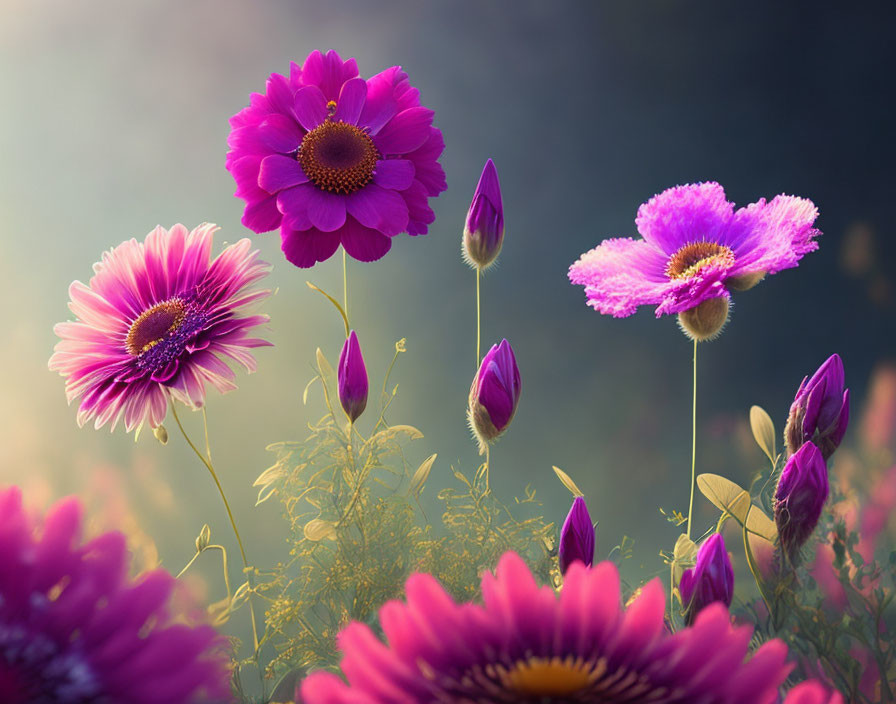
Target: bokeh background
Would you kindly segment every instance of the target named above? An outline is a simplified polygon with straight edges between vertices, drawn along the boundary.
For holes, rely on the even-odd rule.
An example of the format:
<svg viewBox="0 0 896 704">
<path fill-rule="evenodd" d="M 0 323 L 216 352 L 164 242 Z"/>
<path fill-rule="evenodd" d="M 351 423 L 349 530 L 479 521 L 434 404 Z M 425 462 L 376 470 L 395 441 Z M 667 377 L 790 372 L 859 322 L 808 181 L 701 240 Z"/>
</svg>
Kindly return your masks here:
<svg viewBox="0 0 896 704">
<path fill-rule="evenodd" d="M 494 489 L 509 500 L 531 482 L 552 518 L 561 523 L 571 499 L 550 470 L 558 464 L 581 485 L 598 526 L 598 554 L 605 555 L 625 534 L 636 540 L 632 569 L 641 575 L 662 569 L 656 553 L 678 535 L 657 509 L 686 511 L 690 448 L 690 346 L 670 317 L 657 321 L 648 310 L 626 320 L 605 319 L 585 306 L 583 292 L 565 279 L 569 263 L 608 236 L 632 235 L 637 205 L 668 185 L 718 179 L 738 205 L 783 192 L 812 198 L 820 207 L 821 248 L 799 265 L 736 297 L 731 322 L 720 340 L 700 347 L 698 468 L 745 482 L 765 461 L 748 434 L 747 411 L 756 402 L 782 425 L 798 382 L 834 351 L 843 356 L 857 420 L 872 389 L 883 408 L 896 394 L 887 371 L 896 351 L 896 243 L 893 230 L 896 150 L 893 131 L 894 5 L 874 2 L 828 12 L 828 3 L 722 3 L 663 0 L 592 2 L 479 1 L 323 2 L 0 0 L 0 294 L 2 298 L 0 409 L 0 484 L 20 483 L 35 507 L 72 492 L 84 496 L 98 525 L 123 526 L 144 536 L 145 558 L 177 571 L 193 554 L 193 538 L 207 521 L 216 540 L 235 548 L 211 481 L 170 424 L 171 443 L 77 427 L 60 379 L 47 371 L 55 322 L 67 319 L 68 282 L 87 279 L 101 252 L 158 224 L 217 222 L 220 242 L 253 236 L 239 225 L 242 208 L 224 164 L 229 119 L 268 78 L 317 47 L 356 57 L 364 77 L 397 63 L 407 70 L 445 135 L 448 191 L 433 203 L 438 219 L 426 238 L 399 237 L 388 257 L 375 264 L 349 263 L 350 309 L 376 387 L 400 337 L 409 341 L 392 377 L 400 389 L 389 420 L 418 426 L 426 437 L 410 450 L 412 461 L 439 452 L 425 497 L 437 515 L 436 490 L 449 483 L 451 466 L 470 473 L 479 462 L 463 416 L 474 363 L 474 276 L 459 257 L 462 222 L 483 161 L 491 156 L 499 166 L 508 228 L 499 267 L 483 279 L 483 343 L 511 340 L 521 369 L 524 395 L 512 427 L 491 455 Z M 268 336 L 277 346 L 258 352 L 260 373 L 240 377 L 240 391 L 208 401 L 213 451 L 255 563 L 282 558 L 284 527 L 274 502 L 254 509 L 253 479 L 272 462 L 267 443 L 300 438 L 320 407 L 300 400 L 318 345 L 333 359 L 341 347 L 341 323 L 328 303 L 304 286 L 307 279 L 336 294 L 342 289 L 339 257 L 306 272 L 282 259 L 277 232 L 252 238 L 273 266 Z M 716 511 L 698 497 L 695 516 L 707 526 Z M 876 431 L 892 444 L 892 416 Z"/>
</svg>

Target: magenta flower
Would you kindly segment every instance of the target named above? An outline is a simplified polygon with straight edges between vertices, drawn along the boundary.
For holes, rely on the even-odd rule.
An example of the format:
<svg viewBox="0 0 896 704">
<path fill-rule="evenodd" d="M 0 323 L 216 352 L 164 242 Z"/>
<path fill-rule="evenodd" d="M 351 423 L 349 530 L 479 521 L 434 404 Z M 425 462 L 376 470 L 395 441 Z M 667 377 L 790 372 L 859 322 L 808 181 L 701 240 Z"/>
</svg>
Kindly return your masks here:
<svg viewBox="0 0 896 704">
<path fill-rule="evenodd" d="M 480 454 L 484 454 L 487 444 L 496 440 L 510 424 L 518 405 L 521 391 L 521 380 L 513 350 L 505 338 L 499 345 L 493 345 L 482 361 L 472 384 L 469 396 L 468 420 L 480 446 Z"/>
<path fill-rule="evenodd" d="M 791 564 L 798 564 L 800 555 L 799 551 L 816 527 L 829 494 L 829 483 L 826 463 L 821 453 L 810 440 L 790 457 L 781 473 L 775 493 L 775 508 L 774 515 L 778 533 L 779 544 L 781 551 Z"/>
<path fill-rule="evenodd" d="M 89 704 L 95 702 L 139 704 L 177 704 L 202 701 L 229 701 L 229 676 L 223 640 L 208 626 L 193 627 L 176 622 L 167 605 L 177 582 L 164 570 L 151 571 L 135 581 L 129 580 L 125 538 L 119 533 L 108 533 L 83 544 L 80 540 L 82 508 L 73 498 L 56 504 L 39 527 L 32 522 L 22 507 L 21 492 L 16 488 L 0 491 L 0 650 L 0 700 L 5 704 Z"/>
<path fill-rule="evenodd" d="M 583 497 L 576 496 L 561 530 L 558 552 L 559 566 L 562 574 L 566 574 L 569 567 L 574 561 L 578 561 L 589 567 L 593 564 L 595 545 L 595 530 Z"/>
<path fill-rule="evenodd" d="M 735 211 L 720 184 L 710 182 L 671 187 L 641 206 L 636 219 L 637 228 L 644 239 L 617 238 L 607 240 L 585 254 L 568 270 L 571 283 L 584 285 L 588 304 L 599 312 L 617 317 L 630 316 L 642 305 L 657 305 L 656 316 L 691 311 L 707 301 L 720 299 L 703 310 L 713 313 L 725 311 L 718 328 L 727 318 L 729 291 L 749 288 L 766 275 L 796 266 L 803 255 L 818 248 L 814 239 L 820 232 L 812 227 L 818 211 L 808 199 L 779 195 L 767 203 L 764 199 Z"/>
<path fill-rule="evenodd" d="M 247 201 L 242 224 L 258 233 L 280 228 L 283 251 L 290 262 L 305 269 L 332 256 L 341 243 L 349 255 L 361 261 L 376 261 L 390 250 L 392 238 L 403 231 L 413 235 L 426 234 L 435 217 L 427 201 L 446 189 L 444 172 L 438 161 L 444 147 L 441 131 L 432 126 L 434 112 L 422 106 L 418 93 L 399 66 L 393 66 L 365 81 L 359 77 L 355 59 L 343 61 L 337 53 L 313 51 L 301 67 L 292 62 L 289 77 L 271 73 L 264 94 L 252 94 L 249 105 L 232 118 L 226 166 L 238 184 L 235 195 Z"/>
<path fill-rule="evenodd" d="M 789 691 L 787 696 L 784 700 L 784 704 L 843 704 L 844 701 L 840 693 L 828 691 L 823 685 L 816 681 L 809 681 L 800 684 Z"/>
<path fill-rule="evenodd" d="M 733 569 L 721 534 L 715 533 L 704 541 L 697 553 L 695 566 L 683 572 L 679 585 L 682 603 L 686 612 L 686 621 L 689 625 L 693 623 L 698 613 L 713 603 L 720 602 L 727 608 L 731 605 L 734 592 L 734 578 Z"/>
<path fill-rule="evenodd" d="M 845 373 L 840 355 L 834 354 L 826 360 L 810 379 L 804 378 L 793 401 L 785 430 L 785 441 L 790 454 L 796 452 L 805 442 L 812 440 L 821 451 L 825 459 L 829 459 L 840 444 L 845 434 L 849 420 L 849 391 L 845 388 Z"/>
<path fill-rule="evenodd" d="M 549 587 L 539 587 L 521 557 L 508 552 L 501 560 L 494 575 L 485 573 L 482 583 L 483 605 L 455 603 L 432 576 L 414 574 L 406 583 L 406 603 L 391 601 L 380 610 L 380 622 L 387 644 L 379 640 L 367 624 L 351 623 L 338 636 L 343 656 L 341 666 L 348 683 L 330 672 L 313 673 L 300 685 L 303 704 L 355 704 L 457 702 L 538 702 L 542 704 L 596 703 L 605 704 L 651 702 L 658 704 L 772 704 L 792 666 L 786 663 L 787 648 L 779 639 L 766 642 L 748 658 L 751 628 L 732 626 L 726 608 L 716 604 L 703 610 L 693 626 L 669 635 L 664 626 L 665 595 L 658 579 L 649 582 L 625 610 L 621 609 L 619 576 L 616 567 L 607 561 L 589 569 L 577 561 L 569 567 L 559 596 Z"/>
<path fill-rule="evenodd" d="M 342 406 L 352 423 L 362 414 L 366 407 L 368 394 L 368 378 L 365 365 L 356 333 L 353 329 L 344 344 L 339 359 L 337 379 L 338 385 L 338 395 Z"/>
<path fill-rule="evenodd" d="M 496 260 L 502 248 L 504 233 L 503 205 L 497 171 L 492 160 L 488 159 L 479 180 L 467 215 L 463 237 L 463 257 L 472 268 L 486 269 Z"/>
<path fill-rule="evenodd" d="M 87 286 L 76 280 L 70 287 L 70 308 L 78 320 L 56 324 L 54 330 L 60 338 L 48 366 L 65 377 L 68 402 L 81 397 L 77 418 L 81 427 L 92 418 L 97 429 L 111 422 L 112 430 L 122 418 L 128 433 L 146 423 L 155 428 L 166 416 L 169 395 L 195 408 L 204 404 L 206 382 L 222 392 L 235 389 L 234 372 L 224 360 L 236 361 L 251 372 L 257 367 L 250 349 L 271 343 L 250 336 L 251 329 L 269 320 L 265 315 L 246 315 L 246 309 L 271 293 L 252 286 L 270 271 L 246 238 L 225 248 L 221 254 L 210 260 L 215 225 L 205 224 L 191 231 L 178 224 L 169 231 L 159 226 L 141 243 L 132 238 L 104 254 Z"/>
</svg>

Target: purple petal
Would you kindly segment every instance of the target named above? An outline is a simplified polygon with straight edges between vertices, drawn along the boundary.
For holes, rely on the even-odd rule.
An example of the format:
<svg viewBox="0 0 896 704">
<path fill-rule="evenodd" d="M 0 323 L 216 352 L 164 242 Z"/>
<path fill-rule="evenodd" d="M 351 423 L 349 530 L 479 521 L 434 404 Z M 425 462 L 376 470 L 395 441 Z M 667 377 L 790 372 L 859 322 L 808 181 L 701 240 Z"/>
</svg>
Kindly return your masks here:
<svg viewBox="0 0 896 704">
<path fill-rule="evenodd" d="M 426 234 L 428 230 L 427 226 L 435 221 L 435 214 L 428 204 L 427 192 L 421 182 L 415 179 L 408 189 L 400 192 L 408 207 L 409 214 L 408 233 L 413 236 Z"/>
<path fill-rule="evenodd" d="M 360 116 L 358 124 L 368 127 L 371 134 L 376 135 L 388 121 L 396 115 L 399 109 L 397 100 L 394 94 L 394 88 L 397 82 L 406 77 L 399 67 L 394 66 L 370 78 L 367 82 L 367 99 Z"/>
<path fill-rule="evenodd" d="M 726 200 L 724 189 L 718 183 L 709 182 L 672 187 L 655 196 L 640 206 L 636 220 L 637 229 L 643 237 L 670 256 L 688 242 L 709 241 L 725 244 L 724 238 L 733 214 L 733 205 Z"/>
<path fill-rule="evenodd" d="M 313 191 L 317 190 L 315 186 L 305 183 L 282 191 L 277 194 L 276 199 L 278 209 L 283 214 L 284 220 L 292 229 L 303 230 L 311 228 L 312 224 L 308 214 L 309 205 L 313 196 Z"/>
<path fill-rule="evenodd" d="M 408 188 L 414 179 L 415 175 L 415 168 L 413 162 L 406 159 L 390 159 L 378 161 L 376 167 L 374 174 L 374 183 L 381 187 L 398 191 L 402 191 Z"/>
<path fill-rule="evenodd" d="M 278 112 L 288 115 L 292 114 L 293 106 L 293 91 L 284 76 L 276 73 L 272 73 L 266 84 L 266 96 L 272 109 Z"/>
<path fill-rule="evenodd" d="M 340 89 L 345 82 L 358 75 L 357 64 L 353 58 L 343 62 L 339 54 L 331 50 L 325 56 L 319 51 L 312 52 L 307 58 L 301 69 L 301 74 L 303 82 L 317 86 L 322 92 L 325 97 L 325 101 L 338 99 Z"/>
<path fill-rule="evenodd" d="M 326 232 L 330 232 L 338 229 L 344 224 L 346 217 L 346 196 L 323 191 L 315 187 L 309 187 L 307 191 L 308 204 L 307 211 L 312 226 Z"/>
<path fill-rule="evenodd" d="M 302 133 L 295 121 L 279 113 L 275 113 L 267 117 L 258 129 L 258 139 L 271 151 L 281 153 L 288 153 L 297 149 L 302 139 Z"/>
<path fill-rule="evenodd" d="M 379 229 L 384 235 L 393 236 L 401 232 L 407 227 L 408 219 L 408 209 L 406 203 L 399 193 L 381 188 L 374 184 L 370 184 L 364 188 L 346 197 L 346 207 L 349 213 L 357 219 L 364 226 Z"/>
<path fill-rule="evenodd" d="M 300 268 L 308 268 L 331 257 L 339 247 L 340 241 L 339 231 L 325 232 L 313 229 L 305 230 L 293 230 L 284 226 L 281 230 L 281 248 L 289 262 Z"/>
<path fill-rule="evenodd" d="M 302 87 L 295 95 L 294 106 L 295 113 L 299 122 L 306 130 L 310 131 L 324 122 L 328 115 L 327 101 L 323 93 L 316 85 Z"/>
<path fill-rule="evenodd" d="M 333 121 L 341 121 L 356 125 L 365 103 L 367 94 L 367 82 L 360 78 L 353 78 L 345 83 L 342 87 L 337 103 L 336 111 L 333 117 Z"/>
<path fill-rule="evenodd" d="M 584 285 L 589 305 L 602 313 L 620 317 L 626 317 L 633 314 L 639 305 L 660 303 L 673 287 L 665 275 L 667 256 L 648 242 L 622 238 L 604 240 L 601 245 L 585 254 L 569 268 L 569 278 L 572 283 Z"/>
<path fill-rule="evenodd" d="M 275 193 L 282 190 L 309 181 L 297 160 L 283 155 L 276 154 L 263 158 L 257 180 L 261 188 L 270 193 Z"/>
<path fill-rule="evenodd" d="M 249 229 L 257 233 L 268 232 L 278 228 L 282 221 L 282 215 L 278 208 L 276 196 L 270 196 L 261 200 L 248 205 L 241 220 L 242 224 Z"/>
<path fill-rule="evenodd" d="M 376 230 L 365 227 L 351 217 L 347 217 L 345 224 L 339 232 L 342 244 L 348 254 L 359 261 L 368 262 L 380 259 L 391 249 L 391 238 Z"/>
<path fill-rule="evenodd" d="M 426 142 L 434 114 L 432 110 L 422 107 L 413 107 L 399 113 L 386 124 L 383 128 L 374 138 L 375 144 L 384 155 L 396 155 L 405 154 L 419 148 Z"/>
<path fill-rule="evenodd" d="M 815 237 L 821 233 L 813 227 L 818 212 L 813 202 L 807 199 L 781 195 L 768 202 L 762 200 L 736 211 L 732 231 L 737 232 L 737 240 L 731 243 L 736 255 L 736 267 L 732 272 L 732 276 L 747 272 L 764 271 L 772 274 L 787 268 L 793 268 L 805 254 L 819 248 Z"/>
</svg>

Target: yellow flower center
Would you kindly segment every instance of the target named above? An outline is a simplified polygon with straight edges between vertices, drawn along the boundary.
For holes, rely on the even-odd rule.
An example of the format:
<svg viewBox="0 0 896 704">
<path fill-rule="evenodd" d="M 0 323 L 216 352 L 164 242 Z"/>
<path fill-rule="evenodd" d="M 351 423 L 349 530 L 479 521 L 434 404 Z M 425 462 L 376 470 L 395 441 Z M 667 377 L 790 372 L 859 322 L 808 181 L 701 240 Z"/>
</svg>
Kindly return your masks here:
<svg viewBox="0 0 896 704">
<path fill-rule="evenodd" d="M 674 253 L 669 259 L 666 268 L 666 275 L 671 279 L 686 279 L 695 276 L 700 270 L 713 263 L 718 263 L 729 266 L 733 264 L 735 259 L 734 253 L 729 247 L 712 242 L 699 241 L 687 244 Z"/>
<path fill-rule="evenodd" d="M 502 682 L 505 687 L 523 696 L 550 697 L 568 696 L 584 690 L 594 683 L 595 677 L 592 667 L 594 663 L 588 663 L 579 658 L 569 656 L 564 659 L 557 657 L 549 658 L 531 657 L 526 660 L 517 662 L 508 670 L 500 672 Z"/>
<path fill-rule="evenodd" d="M 174 298 L 173 299 L 157 304 L 140 315 L 131 326 L 126 338 L 125 345 L 129 354 L 136 357 L 150 349 L 179 327 L 183 321 L 186 313 L 186 307 L 180 299 Z"/>
</svg>

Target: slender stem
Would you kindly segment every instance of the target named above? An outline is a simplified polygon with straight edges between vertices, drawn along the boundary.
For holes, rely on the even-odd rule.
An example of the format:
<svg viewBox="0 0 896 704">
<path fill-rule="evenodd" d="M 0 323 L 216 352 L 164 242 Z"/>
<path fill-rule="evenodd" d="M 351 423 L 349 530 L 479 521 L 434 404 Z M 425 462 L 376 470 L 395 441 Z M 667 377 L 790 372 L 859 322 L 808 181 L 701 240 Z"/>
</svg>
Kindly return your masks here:
<svg viewBox="0 0 896 704">
<path fill-rule="evenodd" d="M 476 273 L 476 351 L 476 368 L 479 368 L 480 358 L 480 331 L 481 327 L 480 304 L 480 270 L 477 266 Z"/>
<path fill-rule="evenodd" d="M 486 444 L 485 474 L 485 478 L 486 488 L 485 492 L 486 494 L 490 492 L 490 448 L 488 444 Z M 478 272 L 477 275 L 478 278 Z"/>
<path fill-rule="evenodd" d="M 187 443 L 208 470 L 219 492 L 227 513 L 239 547 L 244 567 L 247 575 L 247 579 L 251 579 L 248 571 L 249 567 L 243 544 L 230 506 L 216 472 L 210 460 L 202 454 L 190 438 L 180 420 L 177 412 L 175 403 L 172 398 L 171 409 L 177 425 Z M 250 585 L 249 600 L 249 608 L 251 619 L 255 652 L 257 654 L 259 641 L 256 620 L 252 603 L 251 583 Z"/>
<path fill-rule="evenodd" d="M 347 282 L 347 256 L 344 247 L 342 251 L 343 285 L 343 290 L 344 308 L 346 319 L 348 321 L 349 311 L 348 303 Z"/>
<path fill-rule="evenodd" d="M 696 452 L 696 435 L 697 431 L 696 418 L 697 388 L 697 341 L 694 339 L 693 364 L 693 391 L 692 414 L 692 459 L 690 487 L 690 494 L 687 529 L 687 537 L 690 538 L 691 531 L 695 482 Z"/>
</svg>

